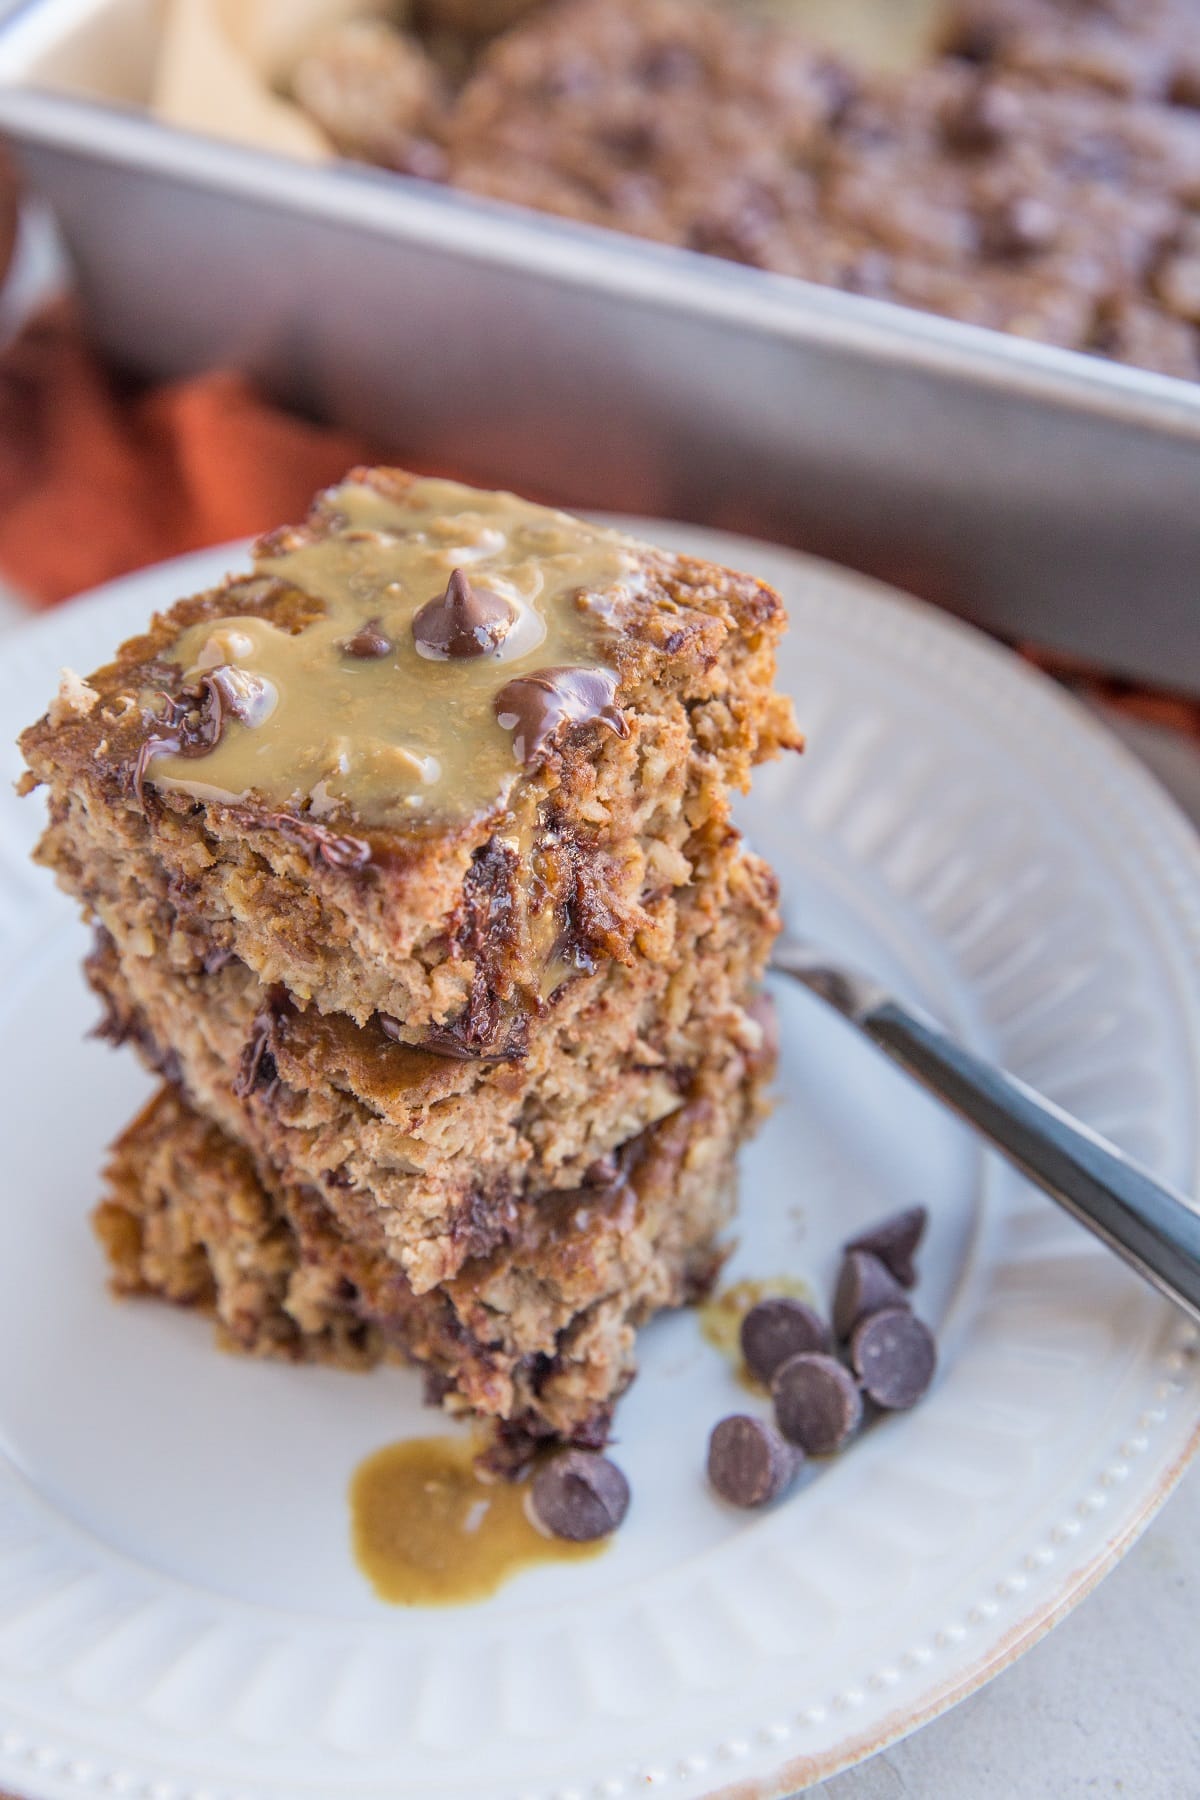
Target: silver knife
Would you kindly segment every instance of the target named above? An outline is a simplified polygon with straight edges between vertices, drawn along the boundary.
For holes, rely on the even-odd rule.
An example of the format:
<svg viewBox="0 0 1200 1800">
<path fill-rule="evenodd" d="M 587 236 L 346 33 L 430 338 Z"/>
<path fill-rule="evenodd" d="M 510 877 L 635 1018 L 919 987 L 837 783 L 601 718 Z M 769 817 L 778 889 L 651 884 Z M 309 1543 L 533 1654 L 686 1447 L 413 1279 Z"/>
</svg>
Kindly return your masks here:
<svg viewBox="0 0 1200 1800">
<path fill-rule="evenodd" d="M 866 975 L 830 959 L 823 950 L 787 936 L 777 943 L 770 965 L 774 972 L 797 980 L 852 1023 L 887 1056 L 981 1134 L 1015 1166 L 1195 1320 L 1200 1323 L 1200 1209 L 1156 1178 L 1113 1145 L 1012 1075 L 967 1050 L 918 1009 L 902 1003 Z"/>
</svg>

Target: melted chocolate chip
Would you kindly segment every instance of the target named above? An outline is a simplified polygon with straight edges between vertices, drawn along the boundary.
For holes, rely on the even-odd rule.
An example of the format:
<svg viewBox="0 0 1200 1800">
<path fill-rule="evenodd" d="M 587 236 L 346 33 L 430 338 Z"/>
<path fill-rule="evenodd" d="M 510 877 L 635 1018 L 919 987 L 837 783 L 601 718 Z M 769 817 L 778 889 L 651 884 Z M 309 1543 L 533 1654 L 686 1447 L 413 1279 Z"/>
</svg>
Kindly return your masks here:
<svg viewBox="0 0 1200 1800">
<path fill-rule="evenodd" d="M 778 1369 L 792 1356 L 803 1353 L 828 1351 L 831 1343 L 828 1327 L 814 1309 L 793 1298 L 773 1297 L 761 1301 L 750 1309 L 741 1323 L 740 1341 L 743 1358 L 752 1374 L 768 1385 Z"/>
<path fill-rule="evenodd" d="M 557 734 L 570 725 L 599 721 L 621 737 L 628 737 L 629 725 L 615 703 L 616 679 L 609 671 L 597 668 L 553 667 L 513 679 L 499 691 L 493 705 L 500 726 L 512 731 L 515 758 L 527 768 L 532 768 L 552 747 Z"/>
<path fill-rule="evenodd" d="M 219 743 L 227 716 L 251 725 L 257 722 L 264 693 L 270 692 L 261 678 L 227 665 L 205 672 L 195 686 L 181 689 L 175 696 L 163 691 L 158 696 L 165 710 L 154 722 L 157 728 L 142 742 L 134 762 L 131 785 L 140 805 L 145 803 L 144 786 L 150 762 L 159 755 L 177 755 L 189 759 L 209 754 Z"/>
<path fill-rule="evenodd" d="M 622 1523 L 629 1506 L 630 1492 L 625 1476 L 610 1460 L 594 1452 L 572 1449 L 556 1454 L 540 1468 L 533 1481 L 528 1501 L 535 1523 L 548 1534 L 574 1542 L 589 1542 L 608 1535 Z"/>
<path fill-rule="evenodd" d="M 854 1334 L 851 1345 L 852 1363 L 868 1396 L 876 1405 L 888 1410 L 905 1410 L 915 1405 L 928 1390 L 936 1370 L 937 1356 L 935 1340 L 928 1328 L 907 1309 L 882 1310 L 861 1321 Z"/>
<path fill-rule="evenodd" d="M 305 851 L 313 863 L 322 862 L 333 868 L 355 870 L 360 869 L 370 862 L 372 854 L 370 842 L 355 837 L 337 834 L 311 818 L 279 812 L 266 815 L 260 822 L 274 828 Z"/>
<path fill-rule="evenodd" d="M 278 1079 L 273 1043 L 281 1020 L 289 1010 L 290 1003 L 286 988 L 274 985 L 268 992 L 266 1000 L 253 1019 L 250 1036 L 243 1048 L 232 1090 L 236 1097 L 245 1098 L 259 1089 L 270 1090 Z"/>
<path fill-rule="evenodd" d="M 860 1424 L 863 1404 L 853 1377 L 838 1361 L 828 1355 L 807 1353 L 791 1357 L 776 1373 L 771 1389 L 778 1426 L 785 1436 L 811 1455 L 829 1454 L 841 1448 Z"/>
<path fill-rule="evenodd" d="M 515 1025 L 507 1039 L 497 1044 L 490 1023 L 481 1023 L 469 1008 L 444 1026 L 431 1027 L 416 1044 L 405 1037 L 402 1022 L 384 1014 L 378 1015 L 380 1025 L 386 1036 L 394 1042 L 454 1060 L 484 1062 L 519 1061 L 527 1052 L 524 1032 L 519 1023 Z"/>
<path fill-rule="evenodd" d="M 507 600 L 485 587 L 472 587 L 462 569 L 455 569 L 451 574 L 446 590 L 423 605 L 413 618 L 412 630 L 416 648 L 421 655 L 435 660 L 466 659 L 493 654 L 500 646 L 517 617 L 516 608 Z"/>
<path fill-rule="evenodd" d="M 144 785 L 150 762 L 159 755 L 180 755 L 188 758 L 200 756 L 212 750 L 220 739 L 224 714 L 224 704 L 220 690 L 208 677 L 198 687 L 184 690 L 173 696 L 165 692 L 159 694 L 164 710 L 154 722 L 157 728 L 148 735 L 139 748 L 133 765 L 131 786 L 140 804 L 145 805 Z"/>
<path fill-rule="evenodd" d="M 833 1312 L 834 1327 L 839 1340 L 849 1339 L 860 1320 L 880 1310 L 907 1306 L 905 1291 L 881 1259 L 864 1250 L 857 1249 L 849 1252 L 844 1259 L 836 1291 Z"/>
<path fill-rule="evenodd" d="M 845 1245 L 846 1252 L 865 1251 L 878 1258 L 903 1287 L 911 1289 L 916 1281 L 914 1258 L 922 1240 L 928 1223 L 928 1210 L 923 1206 L 915 1206 L 886 1217 Z"/>
<path fill-rule="evenodd" d="M 357 659 L 372 660 L 381 658 L 389 654 L 395 646 L 383 631 L 378 619 L 372 619 L 363 624 L 353 635 L 342 641 L 340 647 L 344 653 Z"/>
<path fill-rule="evenodd" d="M 789 1442 L 770 1424 L 747 1415 L 733 1415 L 722 1420 L 714 1427 L 709 1440 L 707 1466 L 709 1480 L 718 1494 L 732 1504 L 742 1507 L 762 1506 L 779 1497 L 791 1484 L 804 1460 L 804 1452 L 799 1446 Z"/>
</svg>

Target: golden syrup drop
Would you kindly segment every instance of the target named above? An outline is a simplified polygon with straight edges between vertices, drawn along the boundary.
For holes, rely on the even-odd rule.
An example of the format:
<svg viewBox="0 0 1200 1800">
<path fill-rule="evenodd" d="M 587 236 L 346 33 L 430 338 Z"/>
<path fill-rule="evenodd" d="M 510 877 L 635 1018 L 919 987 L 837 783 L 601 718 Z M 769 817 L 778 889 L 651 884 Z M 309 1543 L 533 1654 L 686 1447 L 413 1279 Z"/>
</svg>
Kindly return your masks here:
<svg viewBox="0 0 1200 1800">
<path fill-rule="evenodd" d="M 538 1564 L 588 1560 L 602 1551 L 607 1540 L 579 1545 L 542 1535 L 529 1520 L 524 1506 L 529 1483 L 484 1483 L 474 1471 L 475 1444 L 469 1439 L 431 1437 L 393 1443 L 367 1457 L 356 1470 L 350 1488 L 353 1551 L 358 1564 L 380 1598 L 397 1605 L 424 1606 L 465 1604 L 488 1598 L 519 1570 Z"/>
</svg>

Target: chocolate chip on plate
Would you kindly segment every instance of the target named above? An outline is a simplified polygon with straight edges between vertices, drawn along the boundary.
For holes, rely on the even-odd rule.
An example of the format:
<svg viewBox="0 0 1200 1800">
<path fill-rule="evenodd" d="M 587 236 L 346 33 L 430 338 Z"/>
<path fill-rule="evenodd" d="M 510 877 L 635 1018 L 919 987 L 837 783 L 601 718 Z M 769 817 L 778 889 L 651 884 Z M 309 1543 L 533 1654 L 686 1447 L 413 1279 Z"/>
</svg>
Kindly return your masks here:
<svg viewBox="0 0 1200 1800">
<path fill-rule="evenodd" d="M 536 1525 L 550 1535 L 575 1542 L 588 1542 L 608 1535 L 621 1524 L 629 1507 L 630 1491 L 626 1478 L 615 1464 L 596 1452 L 571 1449 L 558 1453 L 540 1467 L 532 1483 L 528 1502 Z"/>
<path fill-rule="evenodd" d="M 718 1422 L 710 1435 L 707 1466 L 709 1480 L 718 1494 L 732 1504 L 742 1507 L 758 1507 L 776 1499 L 791 1484 L 804 1459 L 804 1451 L 798 1446 L 789 1442 L 769 1423 L 747 1415 L 732 1415 Z"/>
<path fill-rule="evenodd" d="M 740 1328 L 740 1344 L 743 1357 L 750 1372 L 763 1382 L 769 1383 L 779 1367 L 792 1356 L 800 1353 L 830 1350 L 831 1342 L 828 1327 L 815 1310 L 796 1299 L 788 1297 L 770 1297 L 759 1302 L 746 1313 Z"/>
<path fill-rule="evenodd" d="M 771 1385 L 777 1424 L 786 1437 L 812 1455 L 828 1454 L 841 1448 L 861 1422 L 862 1402 L 856 1383 L 848 1371 L 833 1357 L 817 1353 L 804 1353 L 790 1358 L 777 1372 Z"/>
<path fill-rule="evenodd" d="M 446 590 L 424 604 L 412 619 L 412 630 L 417 653 L 432 660 L 467 659 L 493 653 L 500 646 L 517 617 L 516 609 L 509 601 L 487 588 L 472 586 L 462 569 L 455 569 L 450 576 Z"/>
<path fill-rule="evenodd" d="M 875 1312 L 908 1304 L 905 1290 L 879 1256 L 863 1250 L 851 1250 L 845 1256 L 840 1273 L 834 1300 L 833 1313 L 834 1328 L 839 1341 L 848 1340 L 861 1319 Z"/>
<path fill-rule="evenodd" d="M 851 1340 L 851 1360 L 867 1395 L 876 1405 L 888 1410 L 905 1410 L 915 1405 L 929 1389 L 937 1365 L 936 1343 L 928 1327 L 905 1308 L 893 1308 L 872 1314 L 860 1322 Z"/>
<path fill-rule="evenodd" d="M 358 628 L 353 635 L 342 641 L 340 647 L 346 654 L 358 659 L 367 660 L 377 659 L 389 654 L 393 647 L 392 641 L 383 631 L 378 619 L 371 619 Z"/>
<path fill-rule="evenodd" d="M 846 1252 L 861 1250 L 876 1256 L 904 1288 L 912 1288 L 916 1281 L 914 1256 L 923 1238 L 928 1222 L 928 1210 L 923 1206 L 915 1206 L 886 1217 L 845 1245 Z"/>
</svg>

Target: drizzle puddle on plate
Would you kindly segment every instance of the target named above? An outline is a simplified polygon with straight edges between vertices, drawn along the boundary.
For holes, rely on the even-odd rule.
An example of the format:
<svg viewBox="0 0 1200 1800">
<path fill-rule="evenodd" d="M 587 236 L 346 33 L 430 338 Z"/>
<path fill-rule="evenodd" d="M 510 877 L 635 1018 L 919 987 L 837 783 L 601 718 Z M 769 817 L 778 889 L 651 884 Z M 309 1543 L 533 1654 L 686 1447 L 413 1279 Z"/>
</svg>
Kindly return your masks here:
<svg viewBox="0 0 1200 1800">
<path fill-rule="evenodd" d="M 352 1548 L 357 1564 L 382 1601 L 404 1606 L 446 1606 L 473 1603 L 490 1597 L 516 1573 L 538 1564 L 588 1561 L 603 1551 L 609 1539 L 577 1545 L 541 1534 L 525 1510 L 529 1484 L 481 1481 L 473 1466 L 478 1447 L 471 1439 L 434 1436 L 397 1442 L 372 1453 L 357 1467 L 350 1484 Z M 760 1395 L 764 1390 L 741 1365 L 739 1333 L 743 1317 L 759 1300 L 777 1295 L 812 1300 L 811 1285 L 799 1278 L 782 1276 L 766 1279 L 744 1279 L 727 1287 L 698 1309 L 702 1336 L 733 1363 L 744 1386 Z"/>
<path fill-rule="evenodd" d="M 590 1560 L 606 1547 L 607 1540 L 578 1545 L 542 1535 L 528 1519 L 525 1507 L 528 1483 L 482 1482 L 473 1468 L 477 1446 L 469 1440 L 437 1436 L 396 1442 L 374 1453 L 361 1462 L 351 1481 L 352 1546 L 357 1563 L 381 1599 L 397 1605 L 424 1606 L 465 1604 L 489 1598 L 514 1574 L 532 1565 Z"/>
</svg>

